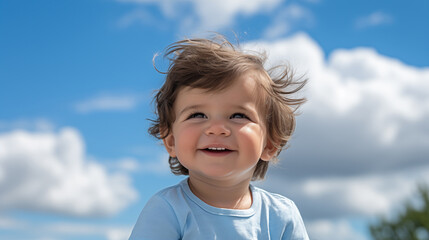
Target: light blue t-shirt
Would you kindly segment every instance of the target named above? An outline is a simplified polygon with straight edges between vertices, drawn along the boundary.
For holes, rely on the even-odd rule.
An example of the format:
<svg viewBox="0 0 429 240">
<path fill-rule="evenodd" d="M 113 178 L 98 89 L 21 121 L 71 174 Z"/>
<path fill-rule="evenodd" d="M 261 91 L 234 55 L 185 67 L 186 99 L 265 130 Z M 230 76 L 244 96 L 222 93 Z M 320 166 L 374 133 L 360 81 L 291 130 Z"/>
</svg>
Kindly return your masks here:
<svg viewBox="0 0 429 240">
<path fill-rule="evenodd" d="M 167 188 L 159 192 L 150 199 L 142 211 L 129 239 L 134 240 L 173 240 L 177 239 L 188 240 L 209 240 L 213 239 L 228 240 L 254 239 L 271 240 L 309 240 L 308 236 L 301 216 L 295 204 L 284 196 L 267 192 L 254 186 L 250 186 L 253 198 L 252 206 L 248 209 L 242 210 L 216 208 L 205 203 L 192 193 L 188 185 L 187 178 L 177 185 Z"/>
</svg>

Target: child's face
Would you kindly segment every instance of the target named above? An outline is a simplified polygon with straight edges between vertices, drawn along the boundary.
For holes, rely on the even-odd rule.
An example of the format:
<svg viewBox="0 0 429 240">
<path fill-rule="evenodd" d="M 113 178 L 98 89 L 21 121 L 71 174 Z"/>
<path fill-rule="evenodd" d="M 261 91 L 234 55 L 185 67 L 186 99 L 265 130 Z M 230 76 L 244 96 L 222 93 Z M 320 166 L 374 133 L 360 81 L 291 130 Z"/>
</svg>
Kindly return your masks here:
<svg viewBox="0 0 429 240">
<path fill-rule="evenodd" d="M 213 179 L 244 178 L 251 178 L 255 167 L 259 159 L 269 161 L 276 151 L 268 140 L 263 116 L 257 104 L 255 91 L 256 83 L 251 74 L 245 74 L 237 79 L 231 86 L 219 92 L 206 92 L 206 90 L 186 87 L 180 90 L 176 99 L 174 106 L 176 118 L 170 133 L 163 141 L 171 157 L 177 157 L 181 164 L 188 169 L 191 177 L 196 176 Z"/>
</svg>

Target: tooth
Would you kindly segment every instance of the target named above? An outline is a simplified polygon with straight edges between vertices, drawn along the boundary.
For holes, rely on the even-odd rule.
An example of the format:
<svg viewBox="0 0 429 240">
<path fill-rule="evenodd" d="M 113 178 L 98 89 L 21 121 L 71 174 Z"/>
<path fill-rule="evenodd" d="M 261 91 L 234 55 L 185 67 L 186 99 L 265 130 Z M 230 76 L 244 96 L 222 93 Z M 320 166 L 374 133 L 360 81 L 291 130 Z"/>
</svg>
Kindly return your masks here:
<svg viewBox="0 0 429 240">
<path fill-rule="evenodd" d="M 227 150 L 224 148 L 219 148 L 211 147 L 207 149 L 210 149 L 208 150 L 220 151 Z"/>
</svg>

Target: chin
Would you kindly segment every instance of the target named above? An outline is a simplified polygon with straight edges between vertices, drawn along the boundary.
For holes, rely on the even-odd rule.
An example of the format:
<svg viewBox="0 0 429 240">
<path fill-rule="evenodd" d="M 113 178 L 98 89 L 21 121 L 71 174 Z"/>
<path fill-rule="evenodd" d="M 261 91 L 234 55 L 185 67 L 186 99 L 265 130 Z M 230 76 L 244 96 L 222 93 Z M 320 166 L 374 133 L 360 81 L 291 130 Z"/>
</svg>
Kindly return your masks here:
<svg viewBox="0 0 429 240">
<path fill-rule="evenodd" d="M 232 175 L 231 171 L 228 171 L 224 169 L 213 169 L 213 168 L 206 171 L 202 171 L 197 173 L 192 174 L 195 175 L 196 175 L 211 179 L 216 180 L 223 180 L 228 178 L 232 176 Z"/>
</svg>

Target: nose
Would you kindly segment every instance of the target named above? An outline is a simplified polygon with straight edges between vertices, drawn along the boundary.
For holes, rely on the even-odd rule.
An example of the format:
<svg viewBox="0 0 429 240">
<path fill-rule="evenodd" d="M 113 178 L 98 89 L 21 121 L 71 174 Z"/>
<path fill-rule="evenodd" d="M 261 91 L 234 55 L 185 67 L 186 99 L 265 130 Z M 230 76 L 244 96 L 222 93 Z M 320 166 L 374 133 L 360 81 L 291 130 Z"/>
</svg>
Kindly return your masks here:
<svg viewBox="0 0 429 240">
<path fill-rule="evenodd" d="M 231 132 L 231 131 L 224 121 L 220 120 L 211 120 L 213 121 L 209 121 L 207 128 L 205 130 L 205 134 L 207 135 L 226 136 L 230 136 Z"/>
</svg>

